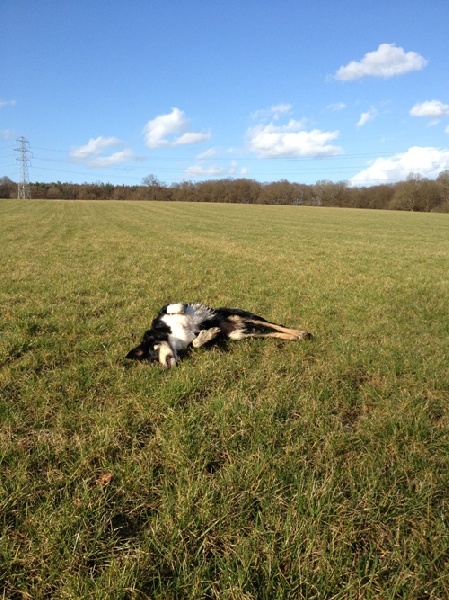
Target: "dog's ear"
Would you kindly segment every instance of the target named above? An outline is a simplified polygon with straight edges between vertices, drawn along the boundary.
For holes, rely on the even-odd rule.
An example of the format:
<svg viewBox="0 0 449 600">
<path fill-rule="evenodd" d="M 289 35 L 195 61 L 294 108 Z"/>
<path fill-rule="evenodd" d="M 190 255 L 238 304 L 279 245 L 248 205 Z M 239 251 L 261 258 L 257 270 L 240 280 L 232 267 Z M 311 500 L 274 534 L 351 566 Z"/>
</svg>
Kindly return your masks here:
<svg viewBox="0 0 449 600">
<path fill-rule="evenodd" d="M 127 359 L 142 360 L 144 354 L 144 350 L 139 346 L 139 347 L 134 348 L 127 354 L 125 358 Z"/>
</svg>

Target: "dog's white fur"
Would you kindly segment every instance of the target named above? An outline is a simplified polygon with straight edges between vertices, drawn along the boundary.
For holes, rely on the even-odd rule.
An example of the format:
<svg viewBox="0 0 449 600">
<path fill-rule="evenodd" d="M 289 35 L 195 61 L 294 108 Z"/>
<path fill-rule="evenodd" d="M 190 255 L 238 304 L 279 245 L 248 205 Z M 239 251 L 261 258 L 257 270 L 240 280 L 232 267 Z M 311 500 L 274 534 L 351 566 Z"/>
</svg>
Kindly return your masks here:
<svg viewBox="0 0 449 600">
<path fill-rule="evenodd" d="M 208 307 L 202 304 L 190 304 L 186 305 L 180 304 L 171 304 L 167 306 L 167 313 L 161 317 L 161 321 L 167 324 L 170 328 L 171 332 L 168 336 L 168 341 L 176 352 L 182 351 L 187 349 L 189 345 L 193 344 L 197 337 L 202 323 L 214 317 L 214 311 Z M 198 341 L 194 346 L 198 348 Z"/>
</svg>

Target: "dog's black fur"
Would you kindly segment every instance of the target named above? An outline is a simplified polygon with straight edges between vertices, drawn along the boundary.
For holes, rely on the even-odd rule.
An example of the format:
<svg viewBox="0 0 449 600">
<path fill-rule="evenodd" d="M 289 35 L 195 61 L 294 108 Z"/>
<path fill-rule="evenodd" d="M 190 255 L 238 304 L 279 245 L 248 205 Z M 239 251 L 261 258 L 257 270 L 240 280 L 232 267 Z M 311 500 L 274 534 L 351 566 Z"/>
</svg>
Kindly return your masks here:
<svg viewBox="0 0 449 600">
<path fill-rule="evenodd" d="M 297 340 L 308 339 L 312 337 L 310 333 L 302 330 L 290 329 L 269 321 L 255 314 L 240 309 L 222 308 L 214 309 L 202 304 L 190 304 L 178 303 L 164 306 L 153 321 L 150 329 L 146 331 L 140 344 L 129 352 L 126 358 L 160 363 L 164 367 L 171 368 L 177 364 L 179 352 L 183 352 L 192 346 L 196 348 L 213 341 L 229 340 L 238 340 L 250 337 L 269 337 L 292 341 Z"/>
</svg>

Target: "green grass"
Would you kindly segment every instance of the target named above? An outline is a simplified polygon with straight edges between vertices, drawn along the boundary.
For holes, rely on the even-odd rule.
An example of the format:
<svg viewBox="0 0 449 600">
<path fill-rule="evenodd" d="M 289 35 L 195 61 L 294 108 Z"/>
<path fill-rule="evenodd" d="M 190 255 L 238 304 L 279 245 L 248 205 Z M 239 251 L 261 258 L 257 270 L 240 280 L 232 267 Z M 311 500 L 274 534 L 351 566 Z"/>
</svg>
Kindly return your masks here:
<svg viewBox="0 0 449 600">
<path fill-rule="evenodd" d="M 449 218 L 445 215 L 296 207 L 148 203 L 15 201 L 0 202 L 0 591 L 6 599 L 197 599 L 449 599 L 449 276 Z M 198 350 L 171 372 L 122 360 L 162 305 L 172 301 L 196 301 L 241 307 L 315 334 L 314 341 L 295 343 L 261 340 L 232 343 L 226 349 Z"/>
</svg>

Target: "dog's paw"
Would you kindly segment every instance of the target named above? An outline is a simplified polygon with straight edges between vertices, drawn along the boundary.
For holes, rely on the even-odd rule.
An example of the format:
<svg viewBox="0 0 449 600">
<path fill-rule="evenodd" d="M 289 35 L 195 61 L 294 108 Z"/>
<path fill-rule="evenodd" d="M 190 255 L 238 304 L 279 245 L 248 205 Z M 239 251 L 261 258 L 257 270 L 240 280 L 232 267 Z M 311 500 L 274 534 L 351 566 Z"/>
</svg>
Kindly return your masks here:
<svg viewBox="0 0 449 600">
<path fill-rule="evenodd" d="M 175 304 L 171 304 L 167 305 L 166 312 L 167 310 L 167 314 L 183 314 L 184 312 L 184 304 L 182 303 L 179 303 Z"/>
<path fill-rule="evenodd" d="M 213 340 L 220 332 L 220 327 L 215 327 L 209 329 L 200 331 L 197 337 L 193 340 L 192 344 L 194 348 L 198 348 L 208 342 Z"/>
<path fill-rule="evenodd" d="M 308 340 L 313 339 L 313 335 L 310 332 L 306 331 L 298 331 L 297 339 L 300 340 Z"/>
</svg>

